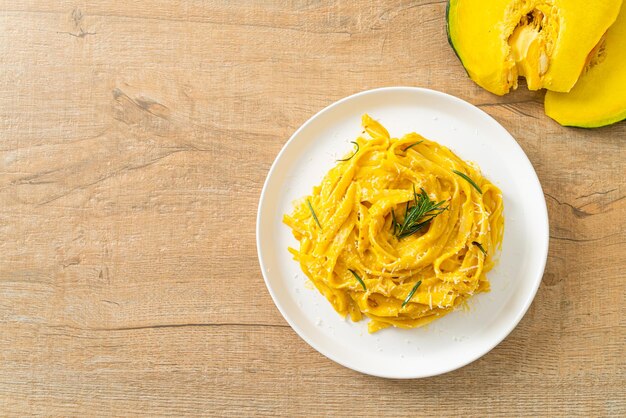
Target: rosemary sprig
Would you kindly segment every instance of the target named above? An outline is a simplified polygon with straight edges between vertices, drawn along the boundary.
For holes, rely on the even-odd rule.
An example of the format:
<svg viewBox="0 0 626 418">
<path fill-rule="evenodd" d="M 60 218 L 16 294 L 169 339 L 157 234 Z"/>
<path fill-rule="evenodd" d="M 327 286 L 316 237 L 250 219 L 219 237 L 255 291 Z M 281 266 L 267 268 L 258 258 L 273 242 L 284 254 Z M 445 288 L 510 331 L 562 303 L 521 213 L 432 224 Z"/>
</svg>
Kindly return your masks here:
<svg viewBox="0 0 626 418">
<path fill-rule="evenodd" d="M 419 286 L 420 286 L 422 282 L 420 279 L 414 286 L 406 298 L 403 302 L 401 306 L 403 308 L 411 299 Z"/>
<path fill-rule="evenodd" d="M 321 230 L 322 228 L 322 227 L 317 217 L 315 212 L 309 199 L 307 199 L 307 204 L 312 215 L 316 223 Z"/>
<path fill-rule="evenodd" d="M 357 280 L 361 285 L 363 287 L 364 291 L 367 291 L 365 283 L 363 281 L 355 271 L 351 269 L 348 270 L 352 273 L 352 274 Z"/>
<path fill-rule="evenodd" d="M 403 151 L 405 152 L 411 148 L 425 141 L 421 140 L 419 141 L 418 141 L 409 145 L 410 146 L 405 147 Z"/>
<path fill-rule="evenodd" d="M 486 251 L 483 247 L 482 244 L 476 241 L 473 241 L 472 244 L 474 245 L 483 253 L 485 257 L 487 256 L 487 252 Z"/>
<path fill-rule="evenodd" d="M 353 154 L 349 157 L 342 159 L 335 160 L 338 162 L 342 162 L 347 161 L 351 159 L 358 153 L 360 148 L 358 143 L 354 141 L 350 141 L 355 145 L 356 145 L 356 149 Z"/>
<path fill-rule="evenodd" d="M 454 173 L 458 175 L 467 181 L 481 194 L 483 193 L 479 186 L 468 176 L 465 174 L 461 172 L 456 170 L 452 170 L 453 172 Z"/>
<path fill-rule="evenodd" d="M 430 200 L 426 192 L 422 187 L 419 195 L 415 190 L 415 186 L 413 186 L 413 199 L 414 205 L 410 206 L 408 200 L 406 206 L 405 217 L 402 223 L 398 222 L 393 211 L 392 215 L 393 231 L 395 236 L 400 239 L 413 234 L 429 224 L 429 222 L 449 207 L 441 207 L 446 201 L 435 202 Z"/>
</svg>

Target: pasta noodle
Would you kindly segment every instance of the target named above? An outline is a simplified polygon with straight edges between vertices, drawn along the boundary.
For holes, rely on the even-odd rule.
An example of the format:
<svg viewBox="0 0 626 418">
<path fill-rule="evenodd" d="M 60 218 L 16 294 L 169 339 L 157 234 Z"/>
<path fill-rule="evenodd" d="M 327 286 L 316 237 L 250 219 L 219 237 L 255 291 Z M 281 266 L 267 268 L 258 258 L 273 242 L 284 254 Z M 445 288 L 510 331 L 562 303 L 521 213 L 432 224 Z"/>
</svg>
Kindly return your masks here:
<svg viewBox="0 0 626 418">
<path fill-rule="evenodd" d="M 290 227 L 299 244 L 299 249 L 289 248 L 304 273 L 342 316 L 350 315 L 352 321 L 360 321 L 364 315 L 370 318 L 368 328 L 371 333 L 390 326 L 405 328 L 419 327 L 447 314 L 464 303 L 473 294 L 490 290 L 486 274 L 494 265 L 493 260 L 500 248 L 503 234 L 503 205 L 501 191 L 481 175 L 479 169 L 465 162 L 448 149 L 415 133 L 410 133 L 400 138 L 392 138 L 383 126 L 365 114 L 362 118 L 363 135 L 355 140 L 356 149 L 328 172 L 319 186 L 314 187 L 312 194 L 297 203 L 292 213 L 284 216 L 283 222 Z"/>
</svg>

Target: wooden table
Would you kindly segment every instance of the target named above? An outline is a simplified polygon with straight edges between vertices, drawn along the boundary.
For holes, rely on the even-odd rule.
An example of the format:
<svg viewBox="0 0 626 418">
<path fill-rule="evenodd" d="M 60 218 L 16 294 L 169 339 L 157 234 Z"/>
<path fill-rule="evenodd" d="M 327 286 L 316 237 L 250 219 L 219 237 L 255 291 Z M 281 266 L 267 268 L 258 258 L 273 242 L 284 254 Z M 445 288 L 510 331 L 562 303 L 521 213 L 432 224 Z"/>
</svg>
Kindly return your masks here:
<svg viewBox="0 0 626 418">
<path fill-rule="evenodd" d="M 445 40 L 445 1 L 141 1 L 28 1 L 0 1 L 0 415 L 91 415 L 340 416 L 602 416 L 626 415 L 625 312 L 626 122 L 598 130 L 565 129 L 543 115 L 542 94 L 521 90 L 504 97 L 493 96 L 470 81 Z M 517 139 L 535 167 L 544 188 L 551 221 L 550 253 L 546 272 L 534 304 L 515 331 L 493 351 L 471 365 L 443 376 L 413 381 L 392 381 L 362 375 L 329 361 L 302 341 L 281 317 L 264 286 L 255 250 L 255 218 L 260 189 L 272 161 L 292 132 L 318 110 L 340 98 L 366 89 L 396 85 L 424 86 L 453 94 L 479 106 L 503 124 Z"/>
</svg>

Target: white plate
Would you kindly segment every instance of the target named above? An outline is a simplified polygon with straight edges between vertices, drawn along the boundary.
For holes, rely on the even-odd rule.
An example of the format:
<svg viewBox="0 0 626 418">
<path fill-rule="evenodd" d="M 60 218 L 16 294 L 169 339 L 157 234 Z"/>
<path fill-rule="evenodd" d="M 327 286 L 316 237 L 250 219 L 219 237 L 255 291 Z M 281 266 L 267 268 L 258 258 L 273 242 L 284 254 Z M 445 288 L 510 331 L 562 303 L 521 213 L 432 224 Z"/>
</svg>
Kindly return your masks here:
<svg viewBox="0 0 626 418">
<path fill-rule="evenodd" d="M 366 91 L 343 99 L 320 111 L 297 130 L 285 145 L 272 165 L 261 194 L 257 220 L 257 247 L 261 268 L 268 289 L 276 305 L 291 327 L 310 345 L 324 355 L 340 364 L 360 372 L 388 378 L 415 378 L 436 375 L 457 369 L 481 357 L 503 340 L 515 327 L 528 309 L 540 284 L 547 258 L 549 234 L 545 199 L 535 171 L 523 151 L 509 133 L 490 116 L 467 102 L 443 93 L 421 88 L 395 87 Z M 341 318 L 317 290 L 306 284 L 307 279 L 286 249 L 297 244 L 289 228 L 282 223 L 282 215 L 291 211 L 295 200 L 309 194 L 335 162 L 354 147 L 349 143 L 361 133 L 360 119 L 363 113 L 367 113 L 386 127 L 393 137 L 415 131 L 448 147 L 464 159 L 478 163 L 484 174 L 503 191 L 505 223 L 504 240 L 499 262 L 488 275 L 492 291 L 470 297 L 470 311 L 456 311 L 422 328 L 407 330 L 390 328 L 368 335 L 366 320 L 356 323 Z"/>
</svg>

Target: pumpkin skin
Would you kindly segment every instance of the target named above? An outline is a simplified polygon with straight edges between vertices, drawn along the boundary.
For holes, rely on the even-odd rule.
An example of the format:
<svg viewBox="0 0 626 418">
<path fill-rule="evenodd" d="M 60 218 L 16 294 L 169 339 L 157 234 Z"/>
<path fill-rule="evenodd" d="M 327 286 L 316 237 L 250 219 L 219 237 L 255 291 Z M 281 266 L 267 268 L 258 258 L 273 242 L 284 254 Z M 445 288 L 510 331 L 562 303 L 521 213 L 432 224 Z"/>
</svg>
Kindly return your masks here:
<svg viewBox="0 0 626 418">
<path fill-rule="evenodd" d="M 597 56 L 592 59 L 592 65 L 581 76 L 572 90 L 568 93 L 547 92 L 545 99 L 545 113 L 550 117 L 562 125 L 592 128 L 608 125 L 626 119 L 626 6 L 623 6 L 615 23 L 608 29 L 604 43 L 598 52 Z M 594 66 L 593 60 L 598 61 Z"/>
<path fill-rule="evenodd" d="M 447 23 L 448 39 L 471 79 L 487 90 L 499 96 L 517 88 L 518 76 L 525 76 L 530 90 L 546 89 L 561 92 L 571 91 L 586 64 L 589 54 L 618 15 L 622 0 L 606 0 L 590 2 L 586 0 L 449 0 L 447 7 Z"/>
</svg>

